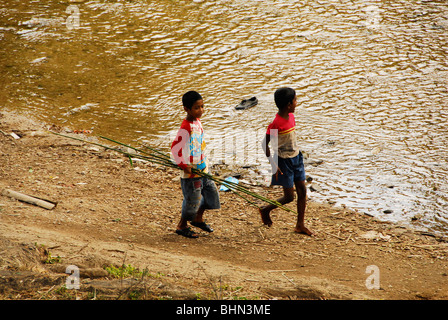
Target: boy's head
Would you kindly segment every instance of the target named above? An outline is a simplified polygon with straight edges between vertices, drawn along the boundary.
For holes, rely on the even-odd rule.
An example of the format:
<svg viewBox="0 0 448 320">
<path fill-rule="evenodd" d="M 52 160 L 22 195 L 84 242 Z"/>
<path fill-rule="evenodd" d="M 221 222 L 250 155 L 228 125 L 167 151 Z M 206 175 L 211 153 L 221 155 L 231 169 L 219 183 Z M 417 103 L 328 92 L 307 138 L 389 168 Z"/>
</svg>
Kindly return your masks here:
<svg viewBox="0 0 448 320">
<path fill-rule="evenodd" d="M 186 93 L 185 93 L 182 98 L 182 102 L 184 107 L 184 109 L 187 113 L 187 119 L 194 121 L 194 119 L 202 118 L 201 117 L 204 111 L 204 106 L 202 97 L 198 92 L 194 91 L 190 91 Z"/>
<path fill-rule="evenodd" d="M 283 110 L 287 108 L 290 104 L 294 104 L 296 93 L 294 89 L 287 87 L 283 87 L 278 89 L 277 89 L 274 95 L 274 99 L 277 106 L 279 110 Z"/>
<path fill-rule="evenodd" d="M 188 109 L 191 109 L 195 102 L 199 100 L 203 100 L 202 96 L 197 92 L 195 91 L 189 91 L 183 95 L 182 100 L 183 106 Z"/>
</svg>

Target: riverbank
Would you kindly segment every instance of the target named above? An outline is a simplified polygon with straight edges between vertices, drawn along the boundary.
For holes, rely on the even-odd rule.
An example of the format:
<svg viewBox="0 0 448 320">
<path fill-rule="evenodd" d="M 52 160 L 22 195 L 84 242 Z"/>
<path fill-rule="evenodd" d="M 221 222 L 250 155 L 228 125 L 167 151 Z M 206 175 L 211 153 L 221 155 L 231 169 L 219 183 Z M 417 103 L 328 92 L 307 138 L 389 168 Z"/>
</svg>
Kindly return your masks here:
<svg viewBox="0 0 448 320">
<path fill-rule="evenodd" d="M 205 299 L 448 299 L 448 240 L 431 234 L 380 221 L 366 215 L 313 201 L 311 191 L 306 214 L 306 224 L 316 233 L 312 238 L 294 233 L 295 217 L 289 213 L 278 209 L 272 213 L 273 226 L 268 228 L 262 224 L 257 209 L 231 193 L 220 192 L 222 205 L 220 210 L 206 213 L 206 218 L 215 230 L 211 235 L 200 232 L 200 239 L 188 239 L 175 234 L 182 198 L 177 171 L 139 162 L 131 166 L 128 159 L 115 152 L 48 133 L 49 124 L 38 123 L 26 117 L 6 112 L 0 112 L 0 190 L 8 189 L 56 202 L 57 206 L 51 210 L 21 202 L 4 195 L 0 196 L 0 299 L 9 299 Z M 76 265 L 80 270 L 80 289 L 65 290 L 67 265 Z M 134 278 L 114 277 L 104 268 L 113 265 L 118 267 L 124 264 L 138 273 Z M 282 193 L 279 189 L 257 187 L 253 190 L 274 200 Z M 89 139 L 95 138 L 91 134 L 75 133 L 69 128 L 51 128 Z"/>
</svg>

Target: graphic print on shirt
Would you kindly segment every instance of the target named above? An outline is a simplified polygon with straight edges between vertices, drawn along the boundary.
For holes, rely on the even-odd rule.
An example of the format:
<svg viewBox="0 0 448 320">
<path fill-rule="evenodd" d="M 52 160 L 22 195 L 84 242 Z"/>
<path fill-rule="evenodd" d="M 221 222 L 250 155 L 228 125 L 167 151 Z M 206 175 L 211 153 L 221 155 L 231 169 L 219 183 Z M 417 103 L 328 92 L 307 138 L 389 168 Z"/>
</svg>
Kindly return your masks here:
<svg viewBox="0 0 448 320">
<path fill-rule="evenodd" d="M 197 170 L 202 170 L 206 167 L 205 158 L 204 151 L 205 153 L 205 147 L 204 134 L 201 123 L 199 121 L 195 121 L 189 124 L 191 129 L 190 134 L 189 146 L 190 144 L 190 160 Z"/>
<path fill-rule="evenodd" d="M 179 167 L 184 171 L 189 164 L 196 169 L 201 170 L 206 173 L 209 171 L 206 163 L 205 151 L 204 132 L 200 120 L 190 121 L 185 119 L 182 123 L 180 128 L 171 146 L 171 152 L 174 160 Z M 199 175 L 183 173 L 182 171 L 181 176 L 183 178 L 190 178 L 199 177 Z"/>
</svg>

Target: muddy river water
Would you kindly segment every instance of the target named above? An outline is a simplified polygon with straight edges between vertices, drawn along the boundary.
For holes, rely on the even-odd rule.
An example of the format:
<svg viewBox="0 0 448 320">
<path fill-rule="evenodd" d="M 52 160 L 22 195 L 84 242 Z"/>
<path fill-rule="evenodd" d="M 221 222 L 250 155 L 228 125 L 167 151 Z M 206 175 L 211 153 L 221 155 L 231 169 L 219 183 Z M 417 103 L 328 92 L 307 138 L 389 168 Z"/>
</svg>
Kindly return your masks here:
<svg viewBox="0 0 448 320">
<path fill-rule="evenodd" d="M 99 1 L 53 0 L 44 1 L 4 0 L 0 2 L 0 107 L 51 123 L 76 129 L 85 129 L 130 143 L 149 141 L 163 149 L 168 147 L 184 115 L 180 97 L 188 90 L 198 90 L 204 98 L 206 109 L 203 119 L 211 161 L 268 167 L 260 143 L 267 125 L 277 113 L 272 94 L 279 86 L 290 86 L 296 90 L 298 98 L 296 117 L 299 145 L 312 161 L 305 167 L 321 190 L 309 194 L 312 198 L 355 209 L 385 220 L 417 225 L 437 233 L 448 234 L 448 6 L 447 0 L 301 0 L 216 0 L 158 0 Z M 258 97 L 259 105 L 247 110 L 234 110 L 241 99 Z"/>
</svg>

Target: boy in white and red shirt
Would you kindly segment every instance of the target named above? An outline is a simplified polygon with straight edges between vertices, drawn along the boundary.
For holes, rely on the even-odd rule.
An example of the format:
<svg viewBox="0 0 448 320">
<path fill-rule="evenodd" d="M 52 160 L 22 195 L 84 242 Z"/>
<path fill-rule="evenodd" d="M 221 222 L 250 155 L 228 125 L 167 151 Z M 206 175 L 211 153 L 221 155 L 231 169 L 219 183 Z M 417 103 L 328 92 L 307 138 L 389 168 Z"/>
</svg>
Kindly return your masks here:
<svg viewBox="0 0 448 320">
<path fill-rule="evenodd" d="M 200 119 L 204 111 L 204 104 L 201 95 L 195 91 L 189 91 L 183 95 L 182 100 L 184 108 L 187 114 L 171 146 L 171 152 L 177 165 L 183 170 L 181 177 L 181 186 L 184 198 L 182 204 L 181 218 L 176 229 L 176 233 L 183 236 L 191 238 L 197 238 L 198 236 L 187 224 L 188 220 L 194 226 L 208 232 L 213 232 L 213 229 L 203 221 L 203 214 L 206 209 L 220 209 L 220 204 L 219 195 L 215 183 L 211 180 L 205 177 L 195 174 L 192 169 L 198 170 L 207 173 L 208 169 L 205 153 L 205 148 L 204 133 Z"/>
<path fill-rule="evenodd" d="M 306 205 L 306 196 L 305 173 L 302 154 L 297 145 L 295 130 L 295 121 L 294 112 L 297 104 L 295 91 L 291 88 L 284 87 L 277 90 L 274 95 L 275 102 L 279 110 L 273 122 L 269 125 L 262 145 L 266 155 L 270 162 L 273 169 L 273 172 L 271 185 L 282 185 L 284 193 L 283 197 L 277 200 L 282 205 L 294 201 L 294 187 L 298 197 L 297 204 L 297 210 L 298 214 L 296 226 L 294 231 L 298 233 L 303 233 L 309 235 L 313 234 L 304 224 L 304 217 Z M 261 218 L 264 224 L 271 226 L 272 222 L 269 212 L 278 207 L 271 204 L 260 209 Z M 269 145 L 272 141 L 274 152 L 274 157 L 271 156 Z"/>
</svg>

